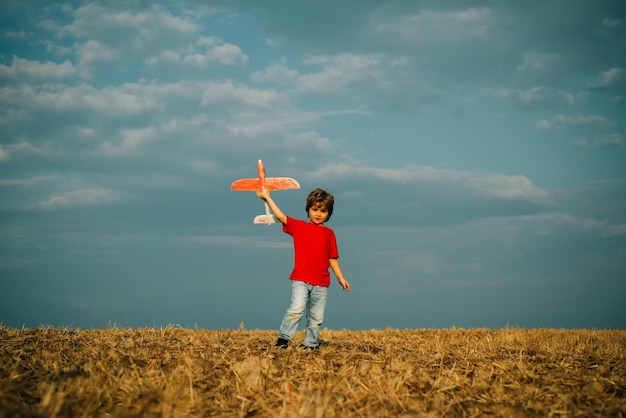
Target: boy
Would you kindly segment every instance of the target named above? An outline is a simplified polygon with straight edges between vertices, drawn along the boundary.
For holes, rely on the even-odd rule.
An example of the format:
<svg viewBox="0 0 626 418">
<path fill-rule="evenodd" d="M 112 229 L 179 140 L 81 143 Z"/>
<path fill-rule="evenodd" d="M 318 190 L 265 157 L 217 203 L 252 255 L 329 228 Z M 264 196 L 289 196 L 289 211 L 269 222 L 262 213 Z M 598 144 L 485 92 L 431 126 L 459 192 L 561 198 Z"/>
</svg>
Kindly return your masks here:
<svg viewBox="0 0 626 418">
<path fill-rule="evenodd" d="M 270 192 L 263 187 L 257 192 L 257 196 L 268 203 L 276 219 L 283 224 L 283 231 L 293 237 L 295 257 L 294 268 L 290 276 L 292 283 L 291 303 L 280 325 L 276 346 L 286 349 L 289 342 L 295 335 L 299 321 L 306 311 L 307 321 L 306 336 L 300 347 L 313 350 L 319 348 L 318 338 L 320 327 L 323 321 L 330 278 L 328 267 L 332 269 L 343 289 L 349 292 L 351 287 L 343 275 L 338 260 L 338 253 L 335 235 L 331 229 L 324 226 L 325 222 L 329 220 L 333 212 L 334 200 L 333 195 L 319 188 L 312 191 L 307 197 L 306 210 L 309 222 L 291 218 L 284 214 L 270 196 Z"/>
</svg>

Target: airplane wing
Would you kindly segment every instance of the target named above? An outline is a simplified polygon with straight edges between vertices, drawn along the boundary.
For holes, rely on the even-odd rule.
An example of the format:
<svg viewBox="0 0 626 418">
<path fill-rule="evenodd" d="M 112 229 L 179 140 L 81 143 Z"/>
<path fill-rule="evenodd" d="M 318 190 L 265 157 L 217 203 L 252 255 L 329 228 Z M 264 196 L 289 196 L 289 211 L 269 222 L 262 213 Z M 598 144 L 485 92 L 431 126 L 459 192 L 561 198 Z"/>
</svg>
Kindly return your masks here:
<svg viewBox="0 0 626 418">
<path fill-rule="evenodd" d="M 231 190 L 236 191 L 256 191 L 260 189 L 261 183 L 259 178 L 248 178 L 244 179 L 239 179 L 233 182 L 231 186 Z"/>
<path fill-rule="evenodd" d="M 300 187 L 299 183 L 295 179 L 284 177 L 270 177 L 265 179 L 265 185 L 267 189 L 271 191 L 274 190 L 299 189 Z"/>
<path fill-rule="evenodd" d="M 265 180 L 265 187 L 271 191 L 275 190 L 298 189 L 301 187 L 295 179 L 284 177 L 267 177 Z M 240 179 L 233 182 L 231 186 L 231 190 L 236 191 L 258 191 L 261 187 L 261 182 L 259 178 L 249 178 L 245 179 Z"/>
</svg>

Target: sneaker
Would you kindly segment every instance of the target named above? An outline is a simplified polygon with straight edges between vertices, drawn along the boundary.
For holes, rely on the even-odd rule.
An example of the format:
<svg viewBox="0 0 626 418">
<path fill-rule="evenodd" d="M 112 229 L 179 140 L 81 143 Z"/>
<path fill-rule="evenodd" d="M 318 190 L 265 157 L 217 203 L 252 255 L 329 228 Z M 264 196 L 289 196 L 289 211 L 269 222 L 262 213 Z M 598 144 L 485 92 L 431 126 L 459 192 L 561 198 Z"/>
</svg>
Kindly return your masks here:
<svg viewBox="0 0 626 418">
<path fill-rule="evenodd" d="M 276 342 L 275 346 L 283 349 L 287 349 L 288 347 L 289 340 L 282 338 L 278 338 L 277 342 Z"/>
<path fill-rule="evenodd" d="M 307 346 L 303 344 L 299 346 L 301 347 L 300 348 L 307 350 L 319 350 L 320 348 L 320 346 L 319 345 L 313 346 Z"/>
</svg>

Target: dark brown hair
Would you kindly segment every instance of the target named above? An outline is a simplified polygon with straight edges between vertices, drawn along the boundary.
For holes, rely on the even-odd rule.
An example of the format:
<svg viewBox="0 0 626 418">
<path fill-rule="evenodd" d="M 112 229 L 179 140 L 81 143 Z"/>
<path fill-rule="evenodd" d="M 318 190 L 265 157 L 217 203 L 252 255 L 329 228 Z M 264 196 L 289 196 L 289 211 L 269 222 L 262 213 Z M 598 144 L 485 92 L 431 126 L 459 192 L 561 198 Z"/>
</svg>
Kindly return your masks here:
<svg viewBox="0 0 626 418">
<path fill-rule="evenodd" d="M 326 208 L 328 212 L 328 216 L 327 221 L 329 220 L 333 212 L 334 200 L 334 196 L 323 189 L 317 188 L 310 193 L 307 198 L 306 205 L 306 209 L 307 217 L 310 208 L 318 204 Z"/>
</svg>

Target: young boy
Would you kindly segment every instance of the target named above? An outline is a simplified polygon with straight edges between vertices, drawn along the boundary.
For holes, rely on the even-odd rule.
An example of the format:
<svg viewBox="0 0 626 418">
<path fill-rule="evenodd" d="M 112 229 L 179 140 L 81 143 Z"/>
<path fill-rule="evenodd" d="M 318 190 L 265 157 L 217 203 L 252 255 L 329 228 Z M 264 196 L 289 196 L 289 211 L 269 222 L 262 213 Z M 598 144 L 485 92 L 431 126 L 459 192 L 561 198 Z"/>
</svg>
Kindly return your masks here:
<svg viewBox="0 0 626 418">
<path fill-rule="evenodd" d="M 335 235 L 332 229 L 325 227 L 324 223 L 329 220 L 333 212 L 334 200 L 333 195 L 319 188 L 312 191 L 307 197 L 306 210 L 309 222 L 291 218 L 284 214 L 273 200 L 268 190 L 263 188 L 257 192 L 257 196 L 268 203 L 276 219 L 283 224 L 283 231 L 293 237 L 295 257 L 295 264 L 290 277 L 292 284 L 291 303 L 280 325 L 276 346 L 287 349 L 289 342 L 295 335 L 299 321 L 306 312 L 307 319 L 306 336 L 300 347 L 313 350 L 319 348 L 318 338 L 320 327 L 323 322 L 330 276 L 328 269 L 330 267 L 344 290 L 350 292 L 350 285 L 343 275 L 338 260 L 338 253 Z"/>
</svg>

